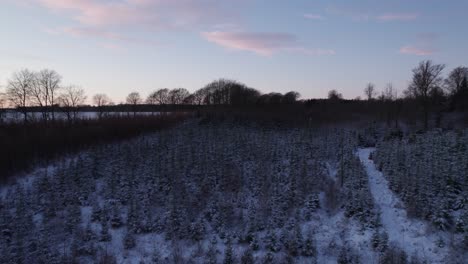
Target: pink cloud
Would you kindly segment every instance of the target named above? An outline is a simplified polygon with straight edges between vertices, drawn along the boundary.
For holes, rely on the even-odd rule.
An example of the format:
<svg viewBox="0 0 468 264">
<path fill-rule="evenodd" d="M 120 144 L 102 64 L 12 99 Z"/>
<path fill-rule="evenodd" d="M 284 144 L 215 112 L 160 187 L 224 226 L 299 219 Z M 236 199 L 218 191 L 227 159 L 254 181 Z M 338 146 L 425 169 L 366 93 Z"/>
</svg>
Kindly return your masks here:
<svg viewBox="0 0 468 264">
<path fill-rule="evenodd" d="M 304 14 L 304 16 L 303 14 L 304 18 L 312 20 L 322 20 L 325 18 L 321 15 L 315 14 Z"/>
<path fill-rule="evenodd" d="M 409 21 L 416 20 L 419 16 L 419 14 L 415 13 L 385 13 L 387 14 L 383 14 L 377 17 L 377 20 L 384 22 L 395 21 Z"/>
<path fill-rule="evenodd" d="M 414 46 L 405 46 L 401 48 L 399 52 L 403 54 L 414 55 L 421 56 L 425 56 L 434 54 L 435 51 L 432 49 L 419 48 Z"/>
<path fill-rule="evenodd" d="M 213 32 L 203 32 L 202 35 L 204 37 L 209 41 L 219 45 L 230 49 L 250 51 L 263 55 L 271 55 L 277 51 L 290 45 L 296 41 L 295 37 L 289 34 L 281 33 L 257 33 L 235 32 L 211 31 Z"/>
<path fill-rule="evenodd" d="M 334 54 L 333 50 L 316 49 L 312 50 L 299 46 L 295 36 L 287 33 L 261 33 L 235 32 L 213 31 L 211 32 L 201 32 L 202 36 L 209 41 L 223 47 L 233 50 L 238 50 L 254 52 L 254 53 L 265 56 L 270 56 L 275 53 L 283 51 L 296 52 L 312 55 L 317 55 Z"/>
<path fill-rule="evenodd" d="M 147 21 L 148 22 L 153 21 L 157 18 L 152 13 L 142 8 L 141 9 L 142 4 L 132 4 L 132 2 L 108 2 L 88 0 L 34 0 L 44 7 L 53 11 L 58 14 L 68 16 L 83 25 L 92 26 L 98 26 L 123 25 Z"/>
<path fill-rule="evenodd" d="M 20 0 L 32 4 L 36 4 L 50 11 L 55 15 L 68 18 L 76 24 L 69 26 L 58 26 L 53 29 L 45 29 L 48 34 L 66 34 L 76 37 L 83 37 L 102 38 L 108 40 L 121 41 L 142 42 L 146 44 L 152 44 L 153 42 L 135 38 L 128 36 L 136 32 L 144 31 L 153 33 L 162 30 L 180 30 L 199 31 L 203 27 L 214 25 L 235 25 L 236 7 L 223 1 L 212 0 L 96 0 Z M 246 1 L 240 0 L 236 6 L 240 7 Z"/>
<path fill-rule="evenodd" d="M 108 40 L 113 41 L 118 41 L 132 43 L 151 45 L 158 45 L 162 43 L 158 43 L 160 42 L 144 39 L 135 38 L 120 34 L 111 32 L 106 30 L 97 28 L 89 27 L 64 27 L 60 28 L 53 29 L 49 28 L 44 29 L 43 31 L 49 34 L 54 35 L 66 34 L 76 38 L 81 38 L 85 37 L 94 38 L 99 38 Z M 120 45 L 114 44 L 116 46 Z M 111 44 L 107 44 L 108 46 Z"/>
<path fill-rule="evenodd" d="M 68 16 L 83 25 L 92 26 L 105 26 L 138 25 L 153 29 L 180 28 L 202 24 L 206 22 L 222 18 L 224 21 L 229 17 L 229 13 L 223 4 L 218 1 L 212 0 L 201 0 L 197 1 L 189 0 L 115 0 L 111 1 L 103 0 L 29 0 L 38 3 L 42 6 L 59 14 Z"/>
</svg>

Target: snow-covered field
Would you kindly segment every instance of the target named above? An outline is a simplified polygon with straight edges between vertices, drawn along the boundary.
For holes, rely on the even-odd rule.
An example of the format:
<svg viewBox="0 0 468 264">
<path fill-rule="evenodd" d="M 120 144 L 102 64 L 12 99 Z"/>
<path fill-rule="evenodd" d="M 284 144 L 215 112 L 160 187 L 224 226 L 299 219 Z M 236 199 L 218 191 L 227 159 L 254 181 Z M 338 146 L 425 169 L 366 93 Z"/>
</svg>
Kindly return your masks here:
<svg viewBox="0 0 468 264">
<path fill-rule="evenodd" d="M 228 122 L 217 124 L 199 124 L 193 119 L 175 128 L 120 143 L 99 146 L 32 172 L 11 185 L 2 187 L 0 203 L 0 263 L 306 263 L 426 263 L 463 263 L 466 252 L 461 243 L 453 243 L 453 237 L 464 237 L 449 230 L 439 231 L 425 220 L 409 217 L 404 203 L 390 187 L 385 175 L 380 172 L 369 155 L 376 150 L 359 148 L 358 136 L 355 131 L 327 129 L 314 130 L 303 128 L 270 128 L 234 125 Z"/>
<path fill-rule="evenodd" d="M 0 117 L 4 122 L 9 123 L 22 122 L 24 117 L 22 113 L 15 111 L 7 111 Z M 96 112 L 81 112 L 83 111 L 77 113 L 77 119 L 97 119 L 100 113 Z M 107 112 L 102 114 L 105 116 L 120 117 L 133 116 L 133 112 Z M 43 119 L 42 113 L 38 112 L 31 112 L 26 114 L 29 120 L 39 120 Z M 55 112 L 55 118 L 61 120 L 67 120 L 67 114 L 63 112 Z M 137 112 L 136 115 L 141 116 L 148 116 L 161 114 L 161 112 Z M 48 118 L 51 119 L 52 117 L 52 113 L 48 113 Z"/>
</svg>

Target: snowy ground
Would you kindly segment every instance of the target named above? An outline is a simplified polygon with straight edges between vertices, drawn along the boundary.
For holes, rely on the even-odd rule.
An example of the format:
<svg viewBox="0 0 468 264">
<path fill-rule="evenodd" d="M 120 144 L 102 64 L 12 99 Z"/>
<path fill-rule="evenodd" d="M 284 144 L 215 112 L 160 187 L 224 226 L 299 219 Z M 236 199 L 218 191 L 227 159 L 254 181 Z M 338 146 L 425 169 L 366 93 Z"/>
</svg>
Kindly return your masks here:
<svg viewBox="0 0 468 264">
<path fill-rule="evenodd" d="M 380 209 L 381 215 L 381 221 L 388 234 L 390 243 L 393 243 L 405 251 L 410 256 L 417 256 L 422 259 L 428 260 L 431 263 L 446 263 L 445 259 L 449 255 L 448 247 L 441 247 L 437 246 L 442 239 L 446 245 L 448 241 L 448 234 L 441 232 L 430 232 L 427 223 L 413 219 L 409 219 L 403 204 L 397 196 L 389 189 L 387 181 L 381 172 L 377 170 L 376 166 L 369 156 L 374 150 L 373 148 L 359 149 L 357 153 L 369 177 L 369 182 L 375 205 Z"/>
<path fill-rule="evenodd" d="M 19 112 L 15 111 L 7 111 L 3 117 L 3 121 L 7 123 L 14 123 L 23 121 L 23 114 Z M 100 113 L 97 112 L 77 112 L 77 118 L 82 119 L 97 119 Z M 133 112 L 106 112 L 105 115 L 115 117 L 122 117 L 133 116 Z M 41 112 L 29 112 L 27 114 L 29 120 L 40 120 L 43 118 Z M 165 112 L 137 112 L 136 115 L 139 116 L 145 116 L 158 115 Z M 60 112 L 56 112 L 54 117 L 58 120 L 66 120 L 67 118 L 66 113 Z M 51 113 L 49 113 L 49 118 L 51 118 Z"/>
<path fill-rule="evenodd" d="M 319 204 L 310 217 L 302 218 L 298 214 L 291 216 L 301 228 L 302 236 L 312 234 L 317 252 L 315 257 L 295 256 L 296 263 L 310 263 L 315 260 L 319 263 L 343 263 L 342 252 L 357 256 L 356 260 L 348 263 L 379 263 L 388 251 L 377 249 L 373 242 L 373 235 L 384 229 L 388 235 L 390 245 L 404 250 L 410 258 L 414 256 L 429 263 L 465 263 L 461 260 L 449 262 L 453 248 L 450 233 L 438 232 L 426 222 L 408 218 L 404 205 L 390 189 L 384 176 L 369 158 L 372 148 L 359 149 L 354 157 L 355 145 L 350 146 L 344 163 L 350 168 L 345 172 L 339 171 L 336 158 L 327 158 L 323 146 L 318 143 L 309 148 L 324 154 L 297 162 L 298 158 L 308 150 L 291 143 L 296 142 L 297 134 L 284 134 L 270 133 L 261 141 L 258 131 L 230 130 L 209 130 L 204 127 L 195 127 L 188 131 L 181 129 L 161 136 L 165 141 L 159 141 L 159 137 L 142 138 L 81 153 L 80 158 L 71 157 L 63 162 L 37 169 L 11 186 L 0 187 L 0 202 L 5 200 L 6 208 L 13 208 L 16 204 L 15 187 L 23 185 L 36 226 L 45 223 L 44 210 L 40 207 L 52 204 L 35 202 L 43 187 L 34 181 L 49 175 L 52 188 L 45 189 L 49 193 L 58 193 L 57 197 L 66 201 L 79 189 L 86 191 L 91 182 L 96 184 L 86 202 L 75 206 L 80 206 L 77 223 L 84 231 L 88 225 L 96 237 L 86 240 L 77 234 L 72 237 L 81 243 L 88 244 L 98 251 L 98 256 L 104 252 L 114 256 L 118 263 L 152 263 L 153 254 L 157 252 L 163 263 L 170 263 L 174 252 L 180 252 L 185 263 L 205 263 L 213 236 L 217 238 L 214 245 L 219 264 L 225 258 L 225 239 L 221 239 L 203 214 L 198 218 L 205 223 L 202 239 L 197 243 L 191 239 L 167 240 L 164 231 L 155 228 L 152 232 L 134 234 L 137 242 L 135 248 L 125 249 L 123 241 L 129 229 L 128 204 L 118 204 L 123 226 L 108 229 L 112 241 L 99 240 L 104 222 L 108 223 L 109 211 L 101 212 L 101 220 L 91 220 L 94 208 L 104 208 L 106 201 L 113 204 L 116 199 L 134 200 L 151 209 L 153 220 L 164 228 L 170 227 L 168 220 L 160 221 L 171 209 L 164 194 L 157 189 L 142 188 L 146 184 L 166 186 L 164 181 L 154 183 L 154 164 L 172 173 L 155 174 L 163 180 L 178 176 L 181 182 L 187 182 L 187 191 L 203 187 L 205 177 L 211 177 L 215 180 L 222 180 L 224 165 L 218 162 L 228 158 L 230 162 L 225 164 L 240 167 L 239 174 L 243 175 L 245 192 L 239 191 L 239 195 L 244 195 L 244 199 L 253 199 L 248 192 L 260 189 L 261 183 L 258 179 L 274 181 L 272 186 L 288 186 L 282 182 L 290 175 L 299 175 L 298 179 L 314 188 L 306 188 L 306 194 L 299 200 L 304 201 L 309 193 L 318 195 Z M 260 247 L 253 254 L 257 263 L 261 263 L 268 251 L 265 228 L 254 232 Z M 356 214 L 348 216 L 349 207 L 358 209 L 362 204 L 347 203 L 350 201 L 365 201 L 365 208 L 371 207 L 372 218 L 361 218 Z M 281 248 L 275 255 L 278 260 L 285 255 L 287 247 L 281 244 L 284 240 L 282 227 L 273 226 L 269 230 L 275 232 Z M 54 224 L 76 219 L 64 216 L 72 215 L 70 206 L 53 218 L 49 216 L 48 223 Z M 250 202 L 227 199 L 230 207 L 246 213 L 255 212 L 247 210 Z M 247 243 L 235 242 L 233 249 L 238 260 L 247 248 Z M 161 201 L 164 206 L 154 208 L 143 202 L 152 191 L 156 194 L 151 201 Z M 133 182 L 133 172 L 138 176 L 138 191 L 128 188 L 129 182 Z M 360 185 L 340 185 L 340 176 L 352 183 L 353 179 L 359 179 Z M 224 141 L 210 142 L 217 133 L 229 137 Z M 80 263 L 91 263 L 95 260 L 92 256 L 83 255 Z M 51 240 L 52 248 L 65 248 L 57 240 Z M 377 209 L 380 211 L 381 225 L 374 223 Z M 250 144 L 235 141 L 240 133 Z M 158 154 L 161 149 L 171 149 L 151 159 L 151 154 Z M 62 227 L 53 229 L 52 224 L 44 227 L 60 233 Z M 307 183 L 312 179 L 317 182 L 324 182 L 323 186 Z M 195 138 L 197 144 L 189 149 L 183 147 L 194 143 Z M 330 194 L 337 194 L 335 207 L 330 201 L 336 197 Z M 199 172 L 186 173 L 185 167 Z M 264 196 L 269 199 L 275 193 L 271 192 Z M 248 158 L 244 158 L 244 153 L 254 153 Z M 265 223 L 269 220 L 260 216 L 259 220 Z M 112 190 L 112 186 L 117 189 L 114 194 L 105 189 Z M 239 225 L 247 226 L 249 219 Z M 212 174 L 207 168 L 217 169 Z M 283 193 L 289 194 L 288 189 L 284 187 Z M 130 198 L 119 194 L 130 193 Z M 276 204 L 283 199 L 272 199 Z M 202 173 L 207 173 L 204 177 L 197 177 Z M 44 196 L 51 200 L 56 196 Z M 300 204 L 297 209 L 307 208 Z M 111 168 L 121 171 L 116 174 Z M 277 177 L 266 177 L 269 173 Z M 242 217 L 233 213 L 231 217 Z M 138 165 L 137 169 L 132 169 L 134 164 Z M 361 191 L 363 195 L 353 196 Z M 81 166 L 71 166 L 75 162 Z M 180 173 L 177 168 L 185 168 Z M 141 216 L 146 211 L 140 209 Z M 101 176 L 95 179 L 94 173 Z M 333 148 L 330 153 L 337 152 Z M 255 167 L 263 162 L 263 166 Z M 200 207 L 204 210 L 213 209 Z M 187 217 L 185 213 L 180 218 Z"/>
</svg>

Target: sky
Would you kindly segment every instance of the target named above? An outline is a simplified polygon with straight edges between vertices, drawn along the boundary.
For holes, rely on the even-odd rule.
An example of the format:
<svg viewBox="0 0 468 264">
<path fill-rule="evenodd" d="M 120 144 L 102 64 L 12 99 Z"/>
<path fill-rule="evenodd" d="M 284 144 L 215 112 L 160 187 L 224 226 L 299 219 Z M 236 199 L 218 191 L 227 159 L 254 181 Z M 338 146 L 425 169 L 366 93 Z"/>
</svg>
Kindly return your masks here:
<svg viewBox="0 0 468 264">
<path fill-rule="evenodd" d="M 45 68 L 54 69 L 63 76 L 63 83 L 81 86 L 90 97 L 96 93 L 107 93 L 116 103 L 123 101 L 128 93 L 136 91 L 144 96 L 159 88 L 186 88 L 192 92 L 219 78 L 233 79 L 264 92 L 278 92 L 297 91 L 305 98 L 325 98 L 329 90 L 336 89 L 346 98 L 361 96 L 367 83 L 372 81 L 380 91 L 390 82 L 401 92 L 406 88 L 411 77 L 411 70 L 422 60 L 430 59 L 437 63 L 447 64 L 446 72 L 455 67 L 468 64 L 468 0 L 391 0 L 385 1 L 369 0 L 361 1 L 285 0 L 0 0 L 0 85 L 3 89 L 12 73 L 24 68 L 39 70 Z"/>
</svg>

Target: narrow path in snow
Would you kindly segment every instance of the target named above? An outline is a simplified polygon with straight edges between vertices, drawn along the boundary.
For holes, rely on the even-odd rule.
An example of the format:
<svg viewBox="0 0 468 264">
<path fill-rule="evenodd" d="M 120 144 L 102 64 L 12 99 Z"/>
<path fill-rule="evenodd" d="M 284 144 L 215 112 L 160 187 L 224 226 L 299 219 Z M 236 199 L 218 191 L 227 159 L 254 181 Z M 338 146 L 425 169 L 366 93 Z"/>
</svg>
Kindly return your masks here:
<svg viewBox="0 0 468 264">
<path fill-rule="evenodd" d="M 378 171 L 373 161 L 369 159 L 369 155 L 376 149 L 373 148 L 359 149 L 357 154 L 366 171 L 369 178 L 370 189 L 376 206 L 381 210 L 381 221 L 383 226 L 388 234 L 390 244 L 394 243 L 403 250 L 405 250 L 409 257 L 413 256 L 417 256 L 422 260 L 426 260 L 432 263 L 445 263 L 444 259 L 448 255 L 447 247 L 443 248 L 438 247 L 436 242 L 442 237 L 446 239 L 446 234 L 441 232 L 435 233 L 427 233 L 427 223 L 413 219 L 409 219 L 403 204 L 397 196 L 389 189 L 388 182 L 380 171 Z"/>
</svg>

